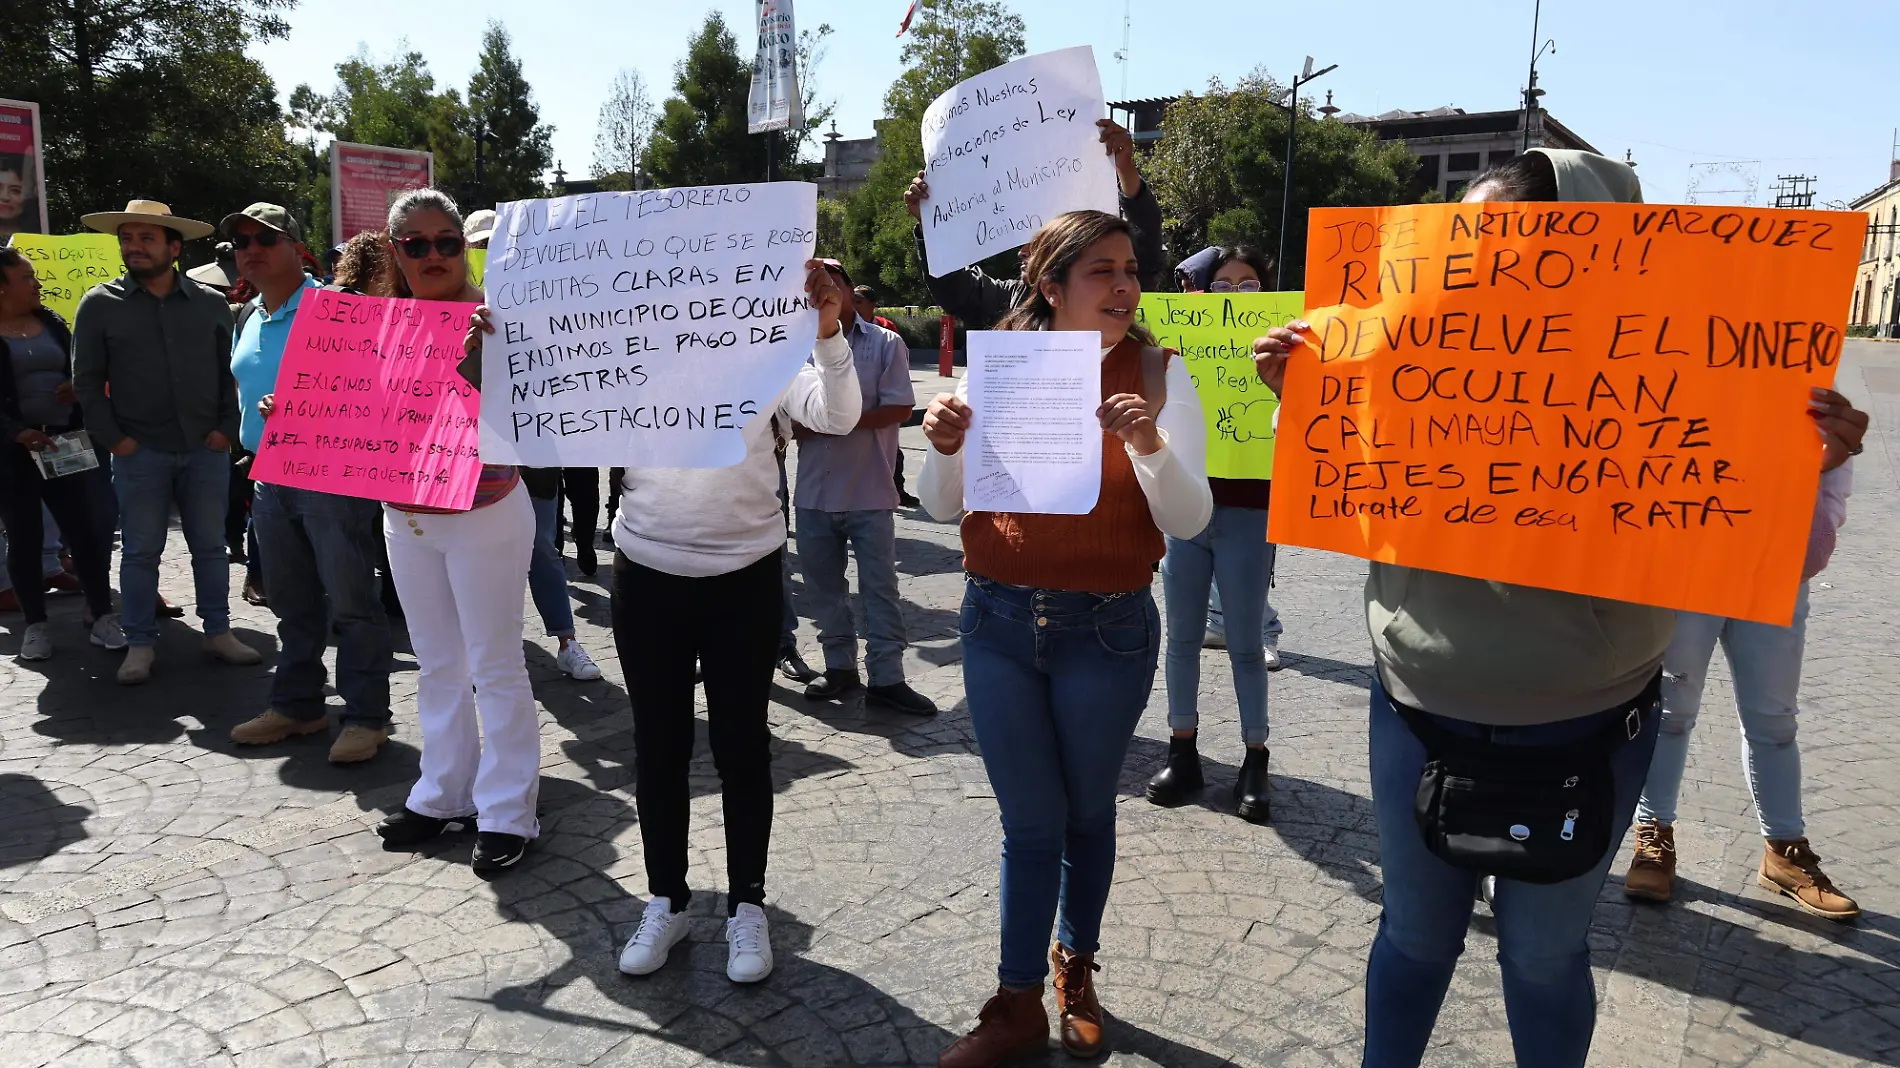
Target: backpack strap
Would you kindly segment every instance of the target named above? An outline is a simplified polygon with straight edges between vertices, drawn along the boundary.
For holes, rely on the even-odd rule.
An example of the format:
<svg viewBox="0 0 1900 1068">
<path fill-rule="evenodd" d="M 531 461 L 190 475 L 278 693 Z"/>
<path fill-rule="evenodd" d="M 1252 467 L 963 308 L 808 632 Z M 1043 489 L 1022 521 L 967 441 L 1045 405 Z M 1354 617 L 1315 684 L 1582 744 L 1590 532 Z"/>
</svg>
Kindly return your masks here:
<svg viewBox="0 0 1900 1068">
<path fill-rule="evenodd" d="M 233 342 L 235 346 L 235 339 L 242 334 L 245 325 L 253 315 L 261 309 L 261 294 L 242 305 L 236 315 L 234 322 Z"/>
</svg>

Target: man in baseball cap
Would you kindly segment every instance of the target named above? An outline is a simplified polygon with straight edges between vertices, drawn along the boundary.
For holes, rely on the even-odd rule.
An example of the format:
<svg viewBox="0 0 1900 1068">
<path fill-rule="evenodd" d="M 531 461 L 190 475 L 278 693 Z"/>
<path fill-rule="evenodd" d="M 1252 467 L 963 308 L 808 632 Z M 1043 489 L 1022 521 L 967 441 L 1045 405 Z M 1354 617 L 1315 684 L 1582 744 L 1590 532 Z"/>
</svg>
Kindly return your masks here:
<svg viewBox="0 0 1900 1068">
<path fill-rule="evenodd" d="M 264 712 L 231 730 L 232 740 L 243 745 L 269 744 L 326 730 L 324 653 L 333 622 L 337 636 L 336 691 L 345 704 L 338 718 L 341 729 L 328 754 L 334 764 L 370 760 L 386 740 L 390 714 L 389 673 L 391 634 L 379 594 L 373 563 L 381 509 L 375 501 L 273 484 L 271 471 L 254 467 L 252 522 L 269 606 L 277 617 L 280 649 L 269 702 Z M 303 269 L 304 255 L 297 218 L 278 204 L 256 203 L 223 219 L 220 226 L 236 250 L 239 272 L 260 294 L 240 311 L 231 364 L 242 403 L 241 441 L 253 453 L 262 445 L 288 335 L 302 298 L 318 285 Z"/>
</svg>

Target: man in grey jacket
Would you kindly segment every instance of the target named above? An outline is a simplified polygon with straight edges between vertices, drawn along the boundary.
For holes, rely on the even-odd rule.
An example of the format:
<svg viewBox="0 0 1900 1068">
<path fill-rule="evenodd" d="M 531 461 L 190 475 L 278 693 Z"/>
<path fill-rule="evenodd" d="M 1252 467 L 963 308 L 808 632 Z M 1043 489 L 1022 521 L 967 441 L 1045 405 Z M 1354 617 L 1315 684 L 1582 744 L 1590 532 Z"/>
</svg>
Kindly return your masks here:
<svg viewBox="0 0 1900 1068">
<path fill-rule="evenodd" d="M 90 435 L 114 454 L 113 480 L 120 504 L 123 545 L 121 560 L 122 620 L 129 649 L 116 677 L 121 684 L 140 684 L 150 679 L 157 636 L 158 570 L 172 508 L 177 507 L 192 558 L 198 613 L 204 625 L 206 652 L 231 664 L 257 664 L 262 656 L 229 633 L 229 573 L 223 529 L 231 468 L 230 452 L 239 424 L 237 393 L 230 367 L 233 322 L 224 296 L 184 276 L 175 266 L 185 240 L 210 235 L 212 225 L 176 216 L 159 201 L 133 200 L 123 212 L 90 213 L 81 219 L 88 228 L 117 235 L 127 275 L 96 287 L 81 300 L 74 321 L 73 382 Z"/>
</svg>

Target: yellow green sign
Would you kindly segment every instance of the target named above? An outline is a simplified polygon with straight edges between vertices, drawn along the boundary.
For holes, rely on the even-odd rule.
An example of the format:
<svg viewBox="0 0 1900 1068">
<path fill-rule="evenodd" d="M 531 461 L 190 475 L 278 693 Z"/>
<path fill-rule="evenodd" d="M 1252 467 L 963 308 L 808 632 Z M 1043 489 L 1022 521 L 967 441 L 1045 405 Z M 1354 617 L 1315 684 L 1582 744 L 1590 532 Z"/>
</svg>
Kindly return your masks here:
<svg viewBox="0 0 1900 1068">
<path fill-rule="evenodd" d="M 478 288 L 484 286 L 486 248 L 479 248 L 469 247 L 465 249 L 471 282 Z"/>
<path fill-rule="evenodd" d="M 1180 352 L 1194 380 L 1208 425 L 1207 473 L 1210 477 L 1271 479 L 1274 443 L 1273 416 L 1280 402 L 1258 377 L 1252 355 L 1253 339 L 1304 315 L 1304 294 L 1300 292 L 1269 293 L 1144 293 L 1137 310 L 1137 319 L 1153 333 L 1162 346 Z"/>
<path fill-rule="evenodd" d="M 9 243 L 32 264 L 41 288 L 41 303 L 71 324 L 81 298 L 94 286 L 122 276 L 125 272 L 116 235 L 89 232 L 69 235 L 13 234 Z"/>
</svg>

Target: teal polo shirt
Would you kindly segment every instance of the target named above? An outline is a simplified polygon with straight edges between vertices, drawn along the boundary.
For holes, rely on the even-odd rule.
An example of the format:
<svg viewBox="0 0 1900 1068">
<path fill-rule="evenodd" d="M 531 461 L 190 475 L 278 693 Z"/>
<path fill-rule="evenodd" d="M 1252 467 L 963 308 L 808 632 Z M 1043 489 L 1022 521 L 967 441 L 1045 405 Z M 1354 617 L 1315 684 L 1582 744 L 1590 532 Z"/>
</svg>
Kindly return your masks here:
<svg viewBox="0 0 1900 1068">
<path fill-rule="evenodd" d="M 247 451 L 255 452 L 260 447 L 265 422 L 257 408 L 259 398 L 275 392 L 279 369 L 293 320 L 304 293 L 319 285 L 307 274 L 302 285 L 275 313 L 266 311 L 258 298 L 240 333 L 234 339 L 230 370 L 237 383 L 240 413 L 240 442 Z"/>
</svg>

